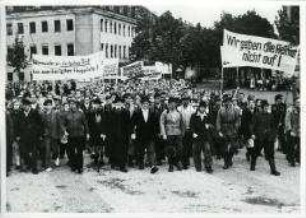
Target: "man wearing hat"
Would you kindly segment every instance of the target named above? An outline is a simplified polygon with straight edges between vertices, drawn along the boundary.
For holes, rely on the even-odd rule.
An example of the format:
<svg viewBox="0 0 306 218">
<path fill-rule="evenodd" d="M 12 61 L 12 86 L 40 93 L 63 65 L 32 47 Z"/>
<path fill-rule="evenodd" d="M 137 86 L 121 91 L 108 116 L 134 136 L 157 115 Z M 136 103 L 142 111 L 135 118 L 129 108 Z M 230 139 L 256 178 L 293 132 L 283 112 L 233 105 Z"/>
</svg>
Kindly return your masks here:
<svg viewBox="0 0 306 218">
<path fill-rule="evenodd" d="M 185 135 L 183 136 L 183 140 L 182 159 L 183 169 L 188 169 L 188 168 L 190 164 L 190 159 L 192 152 L 192 136 L 190 126 L 190 120 L 193 113 L 195 113 L 196 110 L 194 108 L 190 103 L 190 97 L 188 96 L 183 96 L 182 99 L 182 105 L 178 107 L 178 110 L 182 115 L 183 120 L 185 129 Z"/>
<path fill-rule="evenodd" d="M 16 126 L 16 138 L 20 145 L 21 166 L 22 166 L 24 171 L 26 166 L 31 169 L 33 174 L 38 174 L 37 163 L 38 147 L 42 140 L 43 130 L 43 125 L 42 118 L 38 111 L 32 108 L 32 103 L 30 99 L 26 97 L 22 100 L 23 108 L 20 112 L 20 116 L 18 116 L 18 126 Z"/>
<path fill-rule="evenodd" d="M 158 171 L 158 169 L 155 165 L 156 159 L 155 155 L 155 151 L 154 140 L 157 135 L 157 131 L 158 131 L 156 123 L 158 123 L 158 119 L 152 108 L 149 107 L 149 98 L 143 97 L 141 101 L 142 105 L 141 109 L 136 112 L 133 116 L 133 128 L 134 132 L 131 137 L 137 141 L 136 146 L 137 162 L 140 169 L 144 169 L 144 163 L 145 149 L 147 153 L 147 158 L 151 169 L 151 173 L 154 173 Z"/>
<path fill-rule="evenodd" d="M 201 101 L 199 105 L 199 108 L 196 113 L 192 114 L 190 121 L 190 127 L 193 140 L 193 154 L 196 171 L 199 172 L 202 170 L 201 161 L 201 153 L 203 150 L 204 156 L 204 162 L 205 168 L 208 173 L 212 173 L 213 172 L 212 168 L 212 164 L 211 141 L 211 126 L 209 115 L 209 110 L 207 102 L 203 101 Z"/>
<path fill-rule="evenodd" d="M 273 115 L 269 112 L 269 103 L 265 100 L 262 101 L 262 106 L 263 110 L 262 111 L 255 114 L 254 119 L 254 126 L 252 135 L 254 135 L 255 141 L 255 145 L 253 149 L 252 148 L 251 159 L 251 171 L 255 171 L 257 157 L 260 155 L 262 149 L 264 149 L 265 159 L 269 162 L 270 168 L 270 172 L 272 175 L 279 176 L 280 174 L 276 169 L 274 157 L 274 143 L 277 132 L 275 127 L 275 123 Z"/>
<path fill-rule="evenodd" d="M 285 126 L 285 120 L 287 108 L 287 105 L 282 101 L 284 101 L 283 96 L 282 94 L 277 94 L 275 97 L 275 104 L 272 105 L 272 113 L 274 117 L 275 124 L 278 131 L 277 133 L 277 137 L 279 142 L 279 149 L 283 151 L 283 153 L 287 154 L 287 148 L 285 138 L 285 132 L 284 134 Z"/>
<path fill-rule="evenodd" d="M 94 164 L 99 168 L 100 164 L 103 164 L 103 152 L 104 144 L 106 137 L 105 129 L 106 127 L 105 117 L 103 111 L 101 107 L 101 102 L 99 98 L 97 98 L 91 101 L 91 108 L 88 113 L 88 125 L 90 137 L 90 146 L 92 150 L 92 154 L 91 156 L 94 160 Z"/>
<path fill-rule="evenodd" d="M 175 165 L 179 171 L 182 169 L 182 165 L 181 161 L 182 157 L 182 137 L 184 134 L 185 129 L 183 121 L 182 114 L 176 109 L 177 103 L 177 99 L 171 96 L 168 101 L 168 109 L 163 112 L 160 119 L 160 127 L 162 136 L 165 141 L 166 145 L 166 154 L 168 158 L 169 167 L 168 171 L 173 172 Z"/>
<path fill-rule="evenodd" d="M 224 164 L 223 169 L 227 169 L 233 165 L 233 155 L 237 152 L 238 146 L 237 139 L 238 135 L 238 131 L 240 124 L 240 111 L 235 108 L 233 106 L 231 97 L 227 95 L 224 95 L 223 103 L 224 105 L 218 112 L 216 123 L 216 128 L 219 133 L 219 136 L 223 139 L 222 154 L 223 152 Z"/>
</svg>

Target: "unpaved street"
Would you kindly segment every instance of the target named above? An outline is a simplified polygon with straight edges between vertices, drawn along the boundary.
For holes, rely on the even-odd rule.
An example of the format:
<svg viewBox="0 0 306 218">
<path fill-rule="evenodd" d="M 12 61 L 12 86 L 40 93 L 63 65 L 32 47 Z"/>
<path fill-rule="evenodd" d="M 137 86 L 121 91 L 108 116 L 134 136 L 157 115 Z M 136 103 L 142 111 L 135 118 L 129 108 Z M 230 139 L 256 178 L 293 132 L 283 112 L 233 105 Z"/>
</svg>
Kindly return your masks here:
<svg viewBox="0 0 306 218">
<path fill-rule="evenodd" d="M 133 168 L 127 173 L 110 170 L 109 166 L 104 167 L 99 173 L 92 169 L 84 169 L 84 173 L 80 175 L 73 173 L 66 167 L 60 167 L 49 173 L 45 172 L 35 175 L 27 173 L 14 172 L 7 180 L 7 208 L 9 212 L 79 212 L 83 213 L 134 212 L 153 212 L 157 213 L 178 212 L 195 213 L 199 212 L 214 213 L 280 213 L 284 212 L 293 213 L 300 213 L 300 192 L 300 168 L 289 167 L 283 154 L 276 153 L 276 162 L 278 169 L 282 173 L 280 177 L 270 176 L 268 164 L 263 157 L 259 157 L 257 171 L 249 172 L 249 165 L 246 161 L 243 149 L 234 159 L 234 167 L 226 172 L 222 168 L 222 160 L 214 160 L 214 173 L 210 175 L 204 172 L 196 172 L 194 168 L 180 172 L 168 173 L 166 166 L 161 167 L 159 172 L 154 175 L 149 174 L 149 169 L 142 171 Z M 87 163 L 90 158 L 86 157 Z"/>
</svg>

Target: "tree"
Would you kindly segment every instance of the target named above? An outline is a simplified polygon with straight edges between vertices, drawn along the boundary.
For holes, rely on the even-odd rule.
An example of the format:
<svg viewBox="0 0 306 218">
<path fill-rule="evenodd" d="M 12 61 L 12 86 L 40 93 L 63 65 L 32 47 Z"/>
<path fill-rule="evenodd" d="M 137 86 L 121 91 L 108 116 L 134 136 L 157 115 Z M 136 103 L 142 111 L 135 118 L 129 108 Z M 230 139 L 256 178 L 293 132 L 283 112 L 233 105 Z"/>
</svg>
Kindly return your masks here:
<svg viewBox="0 0 306 218">
<path fill-rule="evenodd" d="M 23 41 L 17 37 L 16 36 L 13 46 L 10 48 L 9 49 L 7 55 L 7 61 L 8 65 L 14 68 L 13 72 L 16 73 L 17 73 L 19 79 L 22 72 L 27 66 L 28 64 L 27 57 L 25 53 L 25 47 Z"/>
<path fill-rule="evenodd" d="M 300 38 L 299 37 L 299 31 L 300 33 L 299 25 L 300 15 L 299 10 L 299 6 L 283 6 L 282 10 L 278 10 L 278 16 L 275 21 L 275 24 L 279 33 L 279 38 L 283 40 L 291 42 L 294 45 L 299 45 Z"/>
</svg>

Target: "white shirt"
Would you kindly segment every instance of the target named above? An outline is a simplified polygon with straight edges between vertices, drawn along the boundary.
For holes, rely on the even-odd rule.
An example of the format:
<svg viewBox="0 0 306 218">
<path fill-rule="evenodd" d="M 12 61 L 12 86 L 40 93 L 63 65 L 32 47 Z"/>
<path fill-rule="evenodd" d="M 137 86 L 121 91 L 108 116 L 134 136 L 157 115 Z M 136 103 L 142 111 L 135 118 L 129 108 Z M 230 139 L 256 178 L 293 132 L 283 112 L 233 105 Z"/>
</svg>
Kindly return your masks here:
<svg viewBox="0 0 306 218">
<path fill-rule="evenodd" d="M 178 111 L 182 114 L 183 121 L 185 125 L 185 126 L 188 130 L 190 126 L 190 119 L 192 114 L 196 112 L 196 109 L 192 106 L 190 104 L 186 107 L 182 106 L 184 105 L 178 107 Z"/>
<path fill-rule="evenodd" d="M 149 111 L 148 109 L 142 109 L 142 113 L 144 118 L 144 121 L 147 122 L 148 121 Z"/>
</svg>

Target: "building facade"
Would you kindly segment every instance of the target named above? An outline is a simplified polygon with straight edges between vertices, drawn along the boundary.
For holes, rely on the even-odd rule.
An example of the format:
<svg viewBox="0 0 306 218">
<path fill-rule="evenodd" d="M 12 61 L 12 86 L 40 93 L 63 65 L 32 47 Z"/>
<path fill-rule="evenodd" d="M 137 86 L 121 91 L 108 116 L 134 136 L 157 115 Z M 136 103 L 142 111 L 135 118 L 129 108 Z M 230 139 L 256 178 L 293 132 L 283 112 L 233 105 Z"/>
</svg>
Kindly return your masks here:
<svg viewBox="0 0 306 218">
<path fill-rule="evenodd" d="M 8 9 L 6 19 L 7 51 L 8 55 L 12 50 L 16 38 L 22 40 L 25 46 L 25 53 L 29 60 L 33 54 L 63 56 L 78 56 L 92 54 L 101 50 L 106 58 L 119 58 L 120 62 L 127 62 L 129 59 L 129 53 L 132 42 L 136 34 L 136 27 L 137 23 L 135 18 L 120 14 L 98 7 L 80 7 L 72 8 L 68 8 L 44 9 L 16 11 Z M 23 71 L 19 80 L 30 81 L 31 77 L 30 66 Z M 8 81 L 17 81 L 19 76 L 14 74 L 12 68 L 7 66 Z"/>
</svg>

